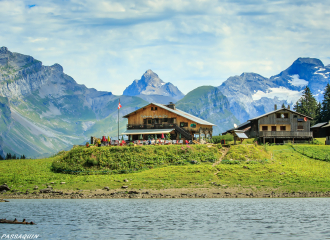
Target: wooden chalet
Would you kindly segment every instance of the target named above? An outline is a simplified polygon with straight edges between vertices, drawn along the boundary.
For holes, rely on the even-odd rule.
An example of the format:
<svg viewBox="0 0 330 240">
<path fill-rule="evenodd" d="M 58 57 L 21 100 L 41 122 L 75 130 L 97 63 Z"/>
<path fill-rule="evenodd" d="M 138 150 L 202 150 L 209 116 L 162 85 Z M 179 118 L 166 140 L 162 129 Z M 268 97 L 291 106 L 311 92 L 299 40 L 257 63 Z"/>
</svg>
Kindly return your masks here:
<svg viewBox="0 0 330 240">
<path fill-rule="evenodd" d="M 167 134 L 170 133 L 172 140 L 179 139 L 188 140 L 192 140 L 198 136 L 200 138 L 202 134 L 212 137 L 212 130 L 213 124 L 176 108 L 172 102 L 166 105 L 155 103 L 151 103 L 135 111 L 128 114 L 123 117 L 128 119 L 127 130 L 121 134 L 124 135 L 128 135 L 130 141 L 139 140 L 147 140 L 151 135 L 154 139 L 156 136 L 159 140 L 163 134 Z"/>
<path fill-rule="evenodd" d="M 330 121 L 327 122 L 319 123 L 311 127 L 311 129 L 313 132 L 313 137 L 316 138 L 326 138 L 325 144 L 328 145 L 330 145 Z"/>
<path fill-rule="evenodd" d="M 328 136 L 330 136 L 330 120 L 329 122 L 325 122 L 316 124 L 311 127 L 311 129 L 313 133 L 313 137 L 316 138 L 324 138 Z"/>
<path fill-rule="evenodd" d="M 242 131 L 250 138 L 260 138 L 264 142 L 281 143 L 286 140 L 292 140 L 293 142 L 298 139 L 301 140 L 311 140 L 313 137 L 313 133 L 310 128 L 310 121 L 312 118 L 291 110 L 287 108 L 281 108 L 252 119 L 251 119 L 235 128 L 229 130 L 222 134 L 233 133 L 238 130 Z"/>
</svg>

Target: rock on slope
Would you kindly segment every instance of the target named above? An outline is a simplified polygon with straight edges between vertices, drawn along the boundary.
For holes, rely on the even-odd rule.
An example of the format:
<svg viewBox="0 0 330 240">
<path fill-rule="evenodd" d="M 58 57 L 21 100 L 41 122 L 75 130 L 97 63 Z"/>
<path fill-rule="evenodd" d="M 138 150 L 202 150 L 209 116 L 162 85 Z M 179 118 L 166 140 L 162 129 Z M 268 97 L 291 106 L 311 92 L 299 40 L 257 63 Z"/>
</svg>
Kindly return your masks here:
<svg viewBox="0 0 330 240">
<path fill-rule="evenodd" d="M 124 90 L 123 95 L 132 96 L 138 96 L 150 102 L 164 103 L 168 103 L 170 101 L 176 102 L 177 101 L 184 97 L 184 94 L 176 87 L 171 83 L 166 83 L 159 78 L 158 75 L 151 70 L 147 70 L 142 76 L 140 80 L 134 80 L 133 83 Z"/>
<path fill-rule="evenodd" d="M 62 68 L 58 63 L 51 66 L 43 66 L 41 62 L 29 56 L 11 52 L 3 46 L 0 50 L 0 109 L 1 113 L 0 120 L 0 142 L 3 152 L 10 152 L 19 155 L 23 154 L 29 157 L 35 157 L 48 156 L 59 151 L 70 147 L 75 144 L 82 144 L 92 135 L 104 135 L 117 136 L 117 113 L 118 97 L 109 92 L 103 92 L 87 88 L 83 85 L 77 84 L 74 79 L 64 73 Z M 126 119 L 122 119 L 121 116 L 141 107 L 148 103 L 138 97 L 122 96 L 121 101 L 122 106 L 120 120 L 121 130 L 125 129 Z"/>
<path fill-rule="evenodd" d="M 216 125 L 213 128 L 213 135 L 217 135 L 232 127 L 234 123 L 238 124 L 239 122 L 235 117 L 230 111 L 230 105 L 228 100 L 221 92 L 218 88 L 210 86 L 203 86 L 195 89 L 190 92 L 182 99 L 176 103 L 176 107 L 179 109 L 194 115 Z"/>
</svg>

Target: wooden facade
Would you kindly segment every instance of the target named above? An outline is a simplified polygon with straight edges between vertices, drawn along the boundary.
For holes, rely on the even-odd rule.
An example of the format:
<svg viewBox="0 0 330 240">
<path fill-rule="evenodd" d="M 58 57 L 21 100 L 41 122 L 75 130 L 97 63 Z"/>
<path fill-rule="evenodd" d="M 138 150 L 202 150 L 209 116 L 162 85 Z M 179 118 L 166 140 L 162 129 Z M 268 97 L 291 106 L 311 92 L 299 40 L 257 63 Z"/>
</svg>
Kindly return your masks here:
<svg viewBox="0 0 330 240">
<path fill-rule="evenodd" d="M 260 138 L 264 142 L 282 142 L 285 140 L 292 140 L 294 143 L 294 139 L 305 139 L 309 140 L 313 138 L 313 134 L 310 128 L 310 120 L 313 119 L 309 117 L 285 108 L 283 108 L 249 120 L 249 121 L 244 124 L 240 125 L 238 129 L 246 129 L 245 134 L 250 138 Z M 232 129 L 227 131 L 228 132 L 235 130 L 236 129 Z"/>
<path fill-rule="evenodd" d="M 316 138 L 327 138 L 325 137 L 330 136 L 330 120 L 329 122 L 325 122 L 316 124 L 310 128 L 313 133 L 313 137 Z"/>
<path fill-rule="evenodd" d="M 123 117 L 128 118 L 127 130 L 134 129 L 175 129 L 170 132 L 171 136 L 171 139 L 178 139 L 181 135 L 181 138 L 186 139 L 192 140 L 194 137 L 194 135 L 203 135 L 212 137 L 212 128 L 213 124 L 205 121 L 199 118 L 175 108 L 175 104 L 164 105 L 151 103 Z M 134 136 L 133 140 L 138 137 Z M 144 135 L 144 140 L 147 136 Z"/>
</svg>

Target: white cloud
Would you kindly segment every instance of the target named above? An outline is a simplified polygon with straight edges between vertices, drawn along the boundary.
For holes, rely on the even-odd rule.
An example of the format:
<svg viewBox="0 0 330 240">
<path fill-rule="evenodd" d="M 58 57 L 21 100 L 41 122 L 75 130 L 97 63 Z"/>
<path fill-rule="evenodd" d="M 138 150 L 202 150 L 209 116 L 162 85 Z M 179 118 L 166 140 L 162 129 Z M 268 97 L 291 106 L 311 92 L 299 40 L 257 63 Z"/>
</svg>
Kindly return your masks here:
<svg viewBox="0 0 330 240">
<path fill-rule="evenodd" d="M 120 94 L 134 79 L 139 78 L 148 69 L 152 69 L 165 81 L 170 81 L 185 93 L 200 85 L 208 84 L 218 86 L 230 76 L 239 75 L 243 72 L 255 72 L 267 77 L 277 74 L 286 68 L 299 57 L 316 57 L 328 62 L 330 35 L 330 13 L 329 15 L 330 3 L 326 1 L 317 3 L 300 1 L 300 4 L 294 4 L 290 1 L 266 1 L 261 2 L 197 0 L 148 0 L 140 1 L 126 0 L 100 1 L 84 0 L 58 1 L 52 0 L 46 1 L 38 0 L 31 2 L 16 0 L 14 1 L 0 1 L 0 26 L 1 30 L 0 41 L 2 46 L 6 46 L 12 51 L 30 55 L 48 65 L 59 63 L 64 67 L 65 73 L 69 74 L 79 83 L 101 90 L 105 90 Z M 30 8 L 27 4 L 36 6 Z"/>
<path fill-rule="evenodd" d="M 33 38 L 29 37 L 28 40 L 31 42 L 35 43 L 36 42 L 46 41 L 49 39 L 47 38 Z"/>
</svg>

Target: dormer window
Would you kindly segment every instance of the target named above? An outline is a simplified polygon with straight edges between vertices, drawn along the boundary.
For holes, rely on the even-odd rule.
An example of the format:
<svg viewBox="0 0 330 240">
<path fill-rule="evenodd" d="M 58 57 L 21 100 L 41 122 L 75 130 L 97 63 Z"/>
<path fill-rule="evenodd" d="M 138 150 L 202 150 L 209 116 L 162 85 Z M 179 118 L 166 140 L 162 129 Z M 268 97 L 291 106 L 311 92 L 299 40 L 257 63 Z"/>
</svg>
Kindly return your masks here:
<svg viewBox="0 0 330 240">
<path fill-rule="evenodd" d="M 151 111 L 155 110 L 154 109 L 154 107 L 151 107 Z"/>
</svg>

